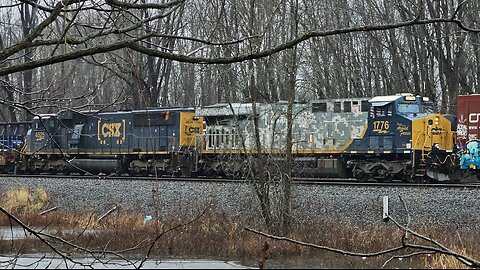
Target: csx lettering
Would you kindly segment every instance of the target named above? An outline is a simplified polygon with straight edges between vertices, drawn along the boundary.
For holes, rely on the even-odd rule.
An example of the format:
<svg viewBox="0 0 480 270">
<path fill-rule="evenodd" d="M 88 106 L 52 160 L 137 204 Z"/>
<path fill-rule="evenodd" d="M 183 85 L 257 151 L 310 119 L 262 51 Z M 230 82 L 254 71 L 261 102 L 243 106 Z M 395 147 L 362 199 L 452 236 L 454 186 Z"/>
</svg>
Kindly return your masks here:
<svg viewBox="0 0 480 270">
<path fill-rule="evenodd" d="M 480 113 L 473 113 L 469 114 L 469 122 L 472 123 L 477 123 L 479 122 L 480 114 Z"/>
<path fill-rule="evenodd" d="M 122 123 L 104 123 L 102 126 L 101 132 L 103 137 L 122 137 L 121 130 Z"/>
<path fill-rule="evenodd" d="M 98 121 L 98 136 L 97 138 L 101 145 L 102 144 L 107 144 L 107 138 L 119 138 L 116 140 L 116 144 L 122 144 L 125 140 L 125 120 L 122 120 L 122 122 L 106 123 L 101 124 L 101 121 Z"/>
<path fill-rule="evenodd" d="M 45 132 L 37 132 L 36 131 L 35 136 L 36 141 L 43 141 L 45 138 Z"/>
<path fill-rule="evenodd" d="M 198 127 L 188 127 L 187 133 L 200 133 L 200 128 Z"/>
</svg>

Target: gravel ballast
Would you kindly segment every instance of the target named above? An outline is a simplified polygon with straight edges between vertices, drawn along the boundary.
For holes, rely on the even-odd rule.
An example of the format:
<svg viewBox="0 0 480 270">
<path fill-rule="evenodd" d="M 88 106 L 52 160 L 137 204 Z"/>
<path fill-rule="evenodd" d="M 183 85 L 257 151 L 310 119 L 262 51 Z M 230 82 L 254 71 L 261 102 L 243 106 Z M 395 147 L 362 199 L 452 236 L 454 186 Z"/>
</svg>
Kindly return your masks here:
<svg viewBox="0 0 480 270">
<path fill-rule="evenodd" d="M 212 208 L 228 216 L 241 218 L 246 221 L 258 218 L 260 213 L 256 194 L 251 184 L 243 183 L 216 183 L 173 181 L 148 181 L 140 180 L 126 181 L 98 179 L 34 178 L 0 177 L 0 193 L 4 193 L 9 189 L 25 187 L 31 190 L 42 188 L 47 192 L 52 201 L 51 206 L 56 206 L 59 211 L 93 211 L 99 214 L 104 213 L 116 205 L 124 211 L 133 211 L 160 218 L 174 214 L 190 215 L 195 216 L 206 208 Z M 390 215 L 403 223 L 407 222 L 407 211 L 411 219 L 410 225 L 419 224 L 431 224 L 451 228 L 470 230 L 477 229 L 479 221 L 477 213 L 480 208 L 479 189 L 461 188 L 429 187 L 420 186 L 415 187 L 340 186 L 308 185 L 294 185 L 292 192 L 292 214 L 294 225 L 313 224 L 320 222 L 335 222 L 339 224 L 351 224 L 355 226 L 368 226 L 382 223 L 383 197 L 388 196 Z"/>
</svg>

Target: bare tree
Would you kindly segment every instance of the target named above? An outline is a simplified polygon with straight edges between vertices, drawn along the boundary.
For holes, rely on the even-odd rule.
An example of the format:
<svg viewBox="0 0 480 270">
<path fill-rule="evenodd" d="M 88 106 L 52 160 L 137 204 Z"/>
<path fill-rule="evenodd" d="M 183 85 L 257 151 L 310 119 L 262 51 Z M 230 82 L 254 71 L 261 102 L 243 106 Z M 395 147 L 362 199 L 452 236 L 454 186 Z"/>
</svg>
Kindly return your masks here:
<svg viewBox="0 0 480 270">
<path fill-rule="evenodd" d="M 342 96 L 368 96 L 409 91 L 430 94 L 437 99 L 437 104 L 451 106 L 457 94 L 469 92 L 479 85 L 479 64 L 478 35 L 480 31 L 478 19 L 479 4 L 472 0 L 447 2 L 426 0 L 412 1 L 401 0 L 391 1 L 368 0 L 362 1 L 311 1 L 231 1 L 225 0 L 192 2 L 181 0 L 164 1 L 76 0 L 49 1 L 16 0 L 0 2 L 0 22 L 7 27 L 0 29 L 0 79 L 4 95 L 0 102 L 8 106 L 4 118 L 11 121 L 19 119 L 14 108 L 22 108 L 32 113 L 51 112 L 63 109 L 141 107 L 176 105 L 193 106 L 220 102 L 251 101 L 256 118 L 256 102 L 286 100 L 291 104 L 298 98 L 306 99 L 329 98 Z M 290 192 L 290 174 L 292 161 L 291 106 L 285 114 L 290 124 L 287 132 L 286 161 L 282 177 L 283 181 L 281 221 L 273 223 L 271 193 L 265 171 L 259 170 L 255 183 L 264 218 L 269 227 L 288 223 Z M 264 168 L 269 158 L 262 154 L 263 146 L 256 126 L 257 150 L 260 168 Z"/>
</svg>

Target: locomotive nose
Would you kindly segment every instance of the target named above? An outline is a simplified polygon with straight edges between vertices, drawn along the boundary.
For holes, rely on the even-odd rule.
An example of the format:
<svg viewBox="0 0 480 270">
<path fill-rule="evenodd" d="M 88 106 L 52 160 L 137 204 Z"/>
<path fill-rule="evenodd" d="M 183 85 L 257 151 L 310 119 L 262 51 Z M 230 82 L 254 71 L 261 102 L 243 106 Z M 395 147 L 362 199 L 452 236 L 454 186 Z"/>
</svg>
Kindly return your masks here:
<svg viewBox="0 0 480 270">
<path fill-rule="evenodd" d="M 433 114 L 412 121 L 412 148 L 416 150 L 430 151 L 434 150 L 453 151 L 455 143 L 454 125 L 451 119 L 443 115 L 437 114 Z"/>
</svg>

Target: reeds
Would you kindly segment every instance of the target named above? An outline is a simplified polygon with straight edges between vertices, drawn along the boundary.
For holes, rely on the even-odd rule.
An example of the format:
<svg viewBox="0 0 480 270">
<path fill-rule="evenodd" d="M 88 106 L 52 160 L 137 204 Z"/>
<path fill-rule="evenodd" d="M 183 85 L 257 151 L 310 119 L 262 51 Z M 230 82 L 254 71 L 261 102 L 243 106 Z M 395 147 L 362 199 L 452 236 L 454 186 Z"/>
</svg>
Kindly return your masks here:
<svg viewBox="0 0 480 270">
<path fill-rule="evenodd" d="M 264 226 L 260 221 L 246 224 L 239 218 L 226 215 L 213 207 L 197 220 L 191 223 L 192 217 L 184 217 L 181 213 L 167 217 L 157 217 L 145 222 L 145 217 L 137 212 L 124 211 L 119 208 L 100 219 L 98 214 L 87 211 L 72 213 L 52 211 L 40 216 L 41 209 L 49 207 L 49 198 L 45 191 L 38 189 L 31 191 L 22 188 L 15 190 L 10 190 L 0 197 L 0 205 L 30 226 L 63 238 L 76 246 L 81 246 L 91 250 L 108 250 L 130 254 L 145 254 L 152 247 L 150 256 L 159 257 L 189 257 L 243 259 L 255 261 L 267 241 L 269 245 L 268 259 L 282 258 L 295 262 L 318 256 L 330 261 L 324 266 L 337 267 L 334 260 L 340 259 L 346 261 L 344 257 L 307 247 L 281 241 L 275 241 L 247 232 L 244 227 L 257 228 L 261 231 Z M 368 253 L 400 245 L 403 232 L 394 227 L 378 225 L 365 228 L 361 228 L 353 224 L 341 224 L 326 222 L 300 224 L 291 230 L 286 237 L 302 241 L 349 251 Z M 476 244 L 480 239 L 480 235 L 477 231 L 452 233 L 452 228 L 436 228 L 431 225 L 426 224 L 415 229 L 438 241 L 454 250 L 474 257 L 480 253 Z M 417 257 L 403 261 L 401 265 L 394 263 L 394 267 L 436 268 L 460 268 L 465 266 L 450 256 L 434 255 Z M 33 238 L 27 238 L 14 241 L 8 241 L 0 235 L 0 254 L 38 252 L 43 250 L 50 251 L 44 244 Z M 363 267 L 379 267 L 394 254 L 369 259 L 369 263 Z M 71 252 L 79 252 L 77 248 L 56 242 L 62 249 Z M 0 216 L 0 225 L 5 226 L 15 225 L 4 216 Z M 353 260 L 350 265 L 354 268 L 358 261 Z"/>
</svg>

